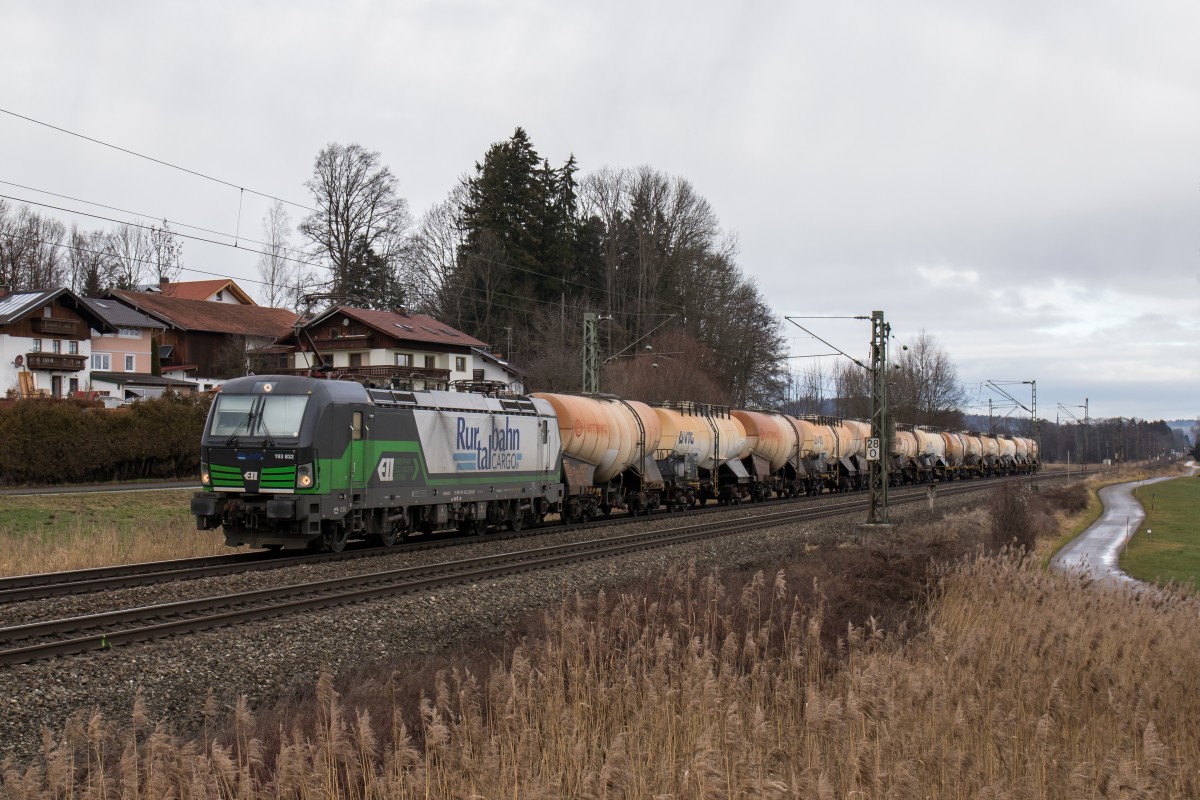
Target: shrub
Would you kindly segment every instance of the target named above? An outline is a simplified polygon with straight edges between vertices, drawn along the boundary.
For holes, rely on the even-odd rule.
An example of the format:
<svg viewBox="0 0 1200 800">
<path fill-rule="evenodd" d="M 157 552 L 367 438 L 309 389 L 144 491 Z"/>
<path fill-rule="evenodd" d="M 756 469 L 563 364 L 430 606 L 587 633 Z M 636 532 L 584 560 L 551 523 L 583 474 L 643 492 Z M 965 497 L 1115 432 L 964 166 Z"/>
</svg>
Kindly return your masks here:
<svg viewBox="0 0 1200 800">
<path fill-rule="evenodd" d="M 993 549 L 998 551 L 1006 547 L 1025 552 L 1032 551 L 1038 537 L 1051 534 L 1055 528 L 1054 522 L 1046 503 L 1039 495 L 1034 493 L 1026 481 L 1004 483 L 993 490 L 989 499 L 989 508 L 991 519 L 991 530 L 990 543 Z"/>
<path fill-rule="evenodd" d="M 1075 514 L 1085 510 L 1088 505 L 1088 491 L 1083 483 L 1073 483 L 1068 485 L 1045 489 L 1041 490 L 1041 496 L 1052 509 L 1069 514 Z"/>
<path fill-rule="evenodd" d="M 154 478 L 188 477 L 198 472 L 199 443 L 210 400 L 207 396 L 168 393 L 161 397 L 141 402 L 129 407 L 110 410 L 74 400 L 22 400 L 0 409 L 0 484 L 48 484 Z"/>
</svg>

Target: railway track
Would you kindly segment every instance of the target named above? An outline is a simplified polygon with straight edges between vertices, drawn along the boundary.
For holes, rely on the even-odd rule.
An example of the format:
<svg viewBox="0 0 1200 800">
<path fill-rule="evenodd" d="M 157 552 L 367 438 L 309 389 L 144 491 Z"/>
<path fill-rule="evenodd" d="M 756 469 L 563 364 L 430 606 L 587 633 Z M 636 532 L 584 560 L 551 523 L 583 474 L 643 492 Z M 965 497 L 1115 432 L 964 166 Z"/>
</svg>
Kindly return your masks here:
<svg viewBox="0 0 1200 800">
<path fill-rule="evenodd" d="M 160 584 L 175 581 L 239 574 L 252 571 L 339 562 L 381 555 L 446 547 L 479 539 L 457 535 L 437 535 L 389 547 L 359 545 L 340 553 L 304 553 L 289 555 L 260 551 L 236 553 L 227 555 L 143 563 L 0 578 L 0 606 L 9 603 Z M 907 492 L 925 493 L 929 485 L 938 486 L 943 493 L 951 486 L 981 487 L 995 482 L 970 481 L 961 483 L 933 484 L 911 487 L 893 487 L 890 491 L 891 497 L 901 497 Z M 554 523 L 517 532 L 499 532 L 487 534 L 487 539 L 493 541 L 532 536 L 562 528 Z M 633 519 L 623 513 L 571 527 L 576 530 L 587 530 L 622 524 Z M 723 506 L 708 506 L 688 511 L 673 512 L 674 517 L 681 518 L 730 508 Z M 801 497 L 788 499 L 779 498 L 768 501 L 769 505 L 807 503 L 813 498 Z M 1062 477 L 1051 471 L 1042 475 L 1046 478 Z M 1026 476 L 1013 476 L 1018 481 Z"/>
<path fill-rule="evenodd" d="M 771 508 L 764 513 L 737 518 L 705 519 L 656 531 L 627 534 L 414 567 L 407 567 L 318 581 L 0 628 L 0 666 L 60 656 L 107 650 L 113 647 L 399 594 L 424 591 L 451 585 L 494 579 L 519 573 L 764 528 L 815 520 L 865 509 L 868 498 L 861 495 L 820 506 L 805 505 Z M 981 483 L 940 484 L 937 494 L 943 498 L 979 490 Z M 898 505 L 927 499 L 927 488 L 893 492 L 893 502 Z M 770 508 L 761 504 L 753 508 Z"/>
</svg>

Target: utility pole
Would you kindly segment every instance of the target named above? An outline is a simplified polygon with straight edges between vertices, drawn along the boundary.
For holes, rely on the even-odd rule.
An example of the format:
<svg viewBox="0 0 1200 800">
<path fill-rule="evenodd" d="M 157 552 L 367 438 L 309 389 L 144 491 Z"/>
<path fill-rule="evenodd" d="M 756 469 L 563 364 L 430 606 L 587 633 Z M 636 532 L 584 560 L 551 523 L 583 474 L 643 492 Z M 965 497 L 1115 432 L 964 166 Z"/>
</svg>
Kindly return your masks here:
<svg viewBox="0 0 1200 800">
<path fill-rule="evenodd" d="M 599 316 L 596 312 L 586 312 L 584 316 L 583 329 L 583 365 L 582 390 L 586 393 L 599 393 L 600 377 L 600 364 L 597 327 Z"/>
<path fill-rule="evenodd" d="M 1032 400 L 1032 409 L 1031 413 L 1033 420 L 1033 436 L 1038 453 L 1039 461 L 1041 455 L 1040 426 L 1037 413 L 1037 399 L 1036 380 L 1031 380 Z M 1038 492 L 1038 482 L 1037 480 L 1038 470 L 1034 469 L 1031 475 L 1031 487 L 1034 492 Z"/>
<path fill-rule="evenodd" d="M 888 459 L 890 452 L 890 440 L 888 420 L 887 385 L 887 343 L 890 333 L 890 325 L 885 322 L 883 311 L 873 311 L 871 316 L 872 330 L 870 373 L 872 381 L 871 408 L 871 437 L 877 444 L 876 459 L 870 459 L 872 448 L 868 448 L 870 499 L 868 525 L 890 525 L 888 510 Z"/>
</svg>

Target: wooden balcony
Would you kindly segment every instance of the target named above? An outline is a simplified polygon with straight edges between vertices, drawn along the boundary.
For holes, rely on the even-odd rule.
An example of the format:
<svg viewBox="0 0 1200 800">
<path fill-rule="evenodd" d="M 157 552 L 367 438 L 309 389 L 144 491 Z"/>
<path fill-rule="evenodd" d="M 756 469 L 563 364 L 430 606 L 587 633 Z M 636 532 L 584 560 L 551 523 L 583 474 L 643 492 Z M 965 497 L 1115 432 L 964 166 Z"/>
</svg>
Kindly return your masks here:
<svg viewBox="0 0 1200 800">
<path fill-rule="evenodd" d="M 87 356 L 38 352 L 31 352 L 26 355 L 26 363 L 29 369 L 34 370 L 79 371 L 85 368 L 87 361 Z"/>
<path fill-rule="evenodd" d="M 317 345 L 322 351 L 327 350 L 367 350 L 374 349 L 373 337 L 366 334 L 361 335 L 347 335 L 334 338 L 322 339 L 317 340 Z"/>
<path fill-rule="evenodd" d="M 33 332 L 41 334 L 70 337 L 75 337 L 79 328 L 79 322 L 71 319 L 36 317 L 31 320 Z"/>
</svg>

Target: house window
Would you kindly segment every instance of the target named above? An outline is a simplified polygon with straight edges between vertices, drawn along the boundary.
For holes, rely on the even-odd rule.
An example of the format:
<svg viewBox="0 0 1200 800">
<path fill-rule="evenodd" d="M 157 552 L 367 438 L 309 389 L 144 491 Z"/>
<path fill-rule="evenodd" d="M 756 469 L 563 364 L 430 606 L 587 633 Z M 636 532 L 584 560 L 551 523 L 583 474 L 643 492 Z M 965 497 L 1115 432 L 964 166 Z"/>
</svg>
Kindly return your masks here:
<svg viewBox="0 0 1200 800">
<path fill-rule="evenodd" d="M 72 355 L 78 355 L 79 351 L 79 342 L 75 340 L 68 340 L 68 353 Z"/>
<path fill-rule="evenodd" d="M 93 353 L 91 361 L 91 369 L 97 371 L 111 371 L 111 354 L 107 353 Z"/>
<path fill-rule="evenodd" d="M 395 353 L 395 362 L 396 366 L 408 367 L 412 367 L 412 354 L 404 353 Z"/>
<path fill-rule="evenodd" d="M 42 352 L 42 340 L 39 338 L 33 338 L 31 345 L 31 352 Z"/>
<path fill-rule="evenodd" d="M 118 336 L 121 338 L 141 339 L 141 333 L 140 329 L 136 328 L 121 327 L 118 331 Z"/>
<path fill-rule="evenodd" d="M 466 365 L 466 357 L 458 356 L 460 357 L 455 357 L 455 371 L 460 372 L 465 372 L 467 368 Z"/>
<path fill-rule="evenodd" d="M 56 354 L 61 353 L 61 340 L 56 339 L 52 341 L 52 352 Z"/>
<path fill-rule="evenodd" d="M 425 368 L 430 369 L 436 368 L 436 357 L 432 355 L 426 355 L 424 358 L 424 364 Z"/>
<path fill-rule="evenodd" d="M 47 306 L 43 308 L 43 317 L 48 318 L 52 318 L 52 311 L 51 307 Z"/>
<path fill-rule="evenodd" d="M 224 298 L 223 290 L 218 290 L 215 295 L 215 300 L 218 302 L 222 302 Z"/>
<path fill-rule="evenodd" d="M 74 377 L 69 379 L 69 390 L 71 394 L 76 394 L 79 390 L 79 379 Z"/>
<path fill-rule="evenodd" d="M 135 372 L 135 356 L 131 354 L 127 354 L 125 357 L 125 372 Z"/>
<path fill-rule="evenodd" d="M 349 367 L 361 367 L 363 364 L 363 354 L 357 353 L 351 353 L 349 356 Z"/>
</svg>

